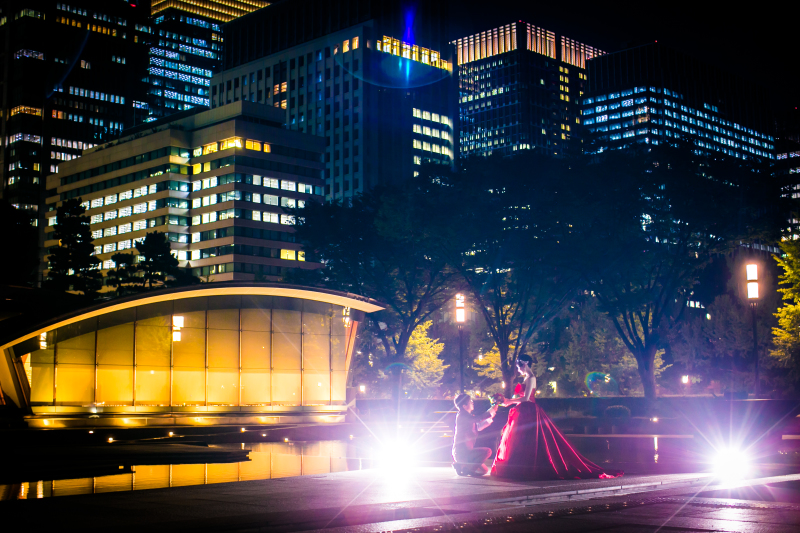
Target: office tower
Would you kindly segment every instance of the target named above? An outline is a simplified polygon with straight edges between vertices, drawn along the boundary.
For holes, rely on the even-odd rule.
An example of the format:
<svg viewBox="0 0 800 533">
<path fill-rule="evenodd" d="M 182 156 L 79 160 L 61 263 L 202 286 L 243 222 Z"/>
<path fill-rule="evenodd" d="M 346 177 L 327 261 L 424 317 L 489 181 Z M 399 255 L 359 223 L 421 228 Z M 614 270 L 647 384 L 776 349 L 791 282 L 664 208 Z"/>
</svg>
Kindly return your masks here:
<svg viewBox="0 0 800 533">
<path fill-rule="evenodd" d="M 129 130 L 124 138 L 85 151 L 83 157 L 63 164 L 60 173 L 47 176 L 47 188 L 54 192 L 48 199 L 48 235 L 57 221 L 55 208 L 61 201 L 80 197 L 90 219 L 96 255 L 101 261 L 103 272 L 115 267 L 112 257 L 117 252 L 129 253 L 150 231 L 166 232 L 180 266 L 209 281 L 246 280 L 279 280 L 289 268 L 313 268 L 314 263 L 304 263 L 304 253 L 294 241 L 293 218 L 283 208 L 300 207 L 310 198 L 321 198 L 324 139 L 283 128 L 284 110 L 249 102 L 239 102 L 210 110 L 193 110 Z M 58 244 L 46 237 L 45 250 Z"/>
<path fill-rule="evenodd" d="M 260 0 L 152 0 L 151 7 L 152 21 L 147 30 L 150 34 L 147 39 L 152 45 L 149 49 L 149 63 L 146 79 L 149 87 L 147 116 L 144 120 L 149 122 L 176 112 L 196 107 L 209 107 L 209 90 L 211 77 L 220 70 L 223 41 L 221 25 L 238 17 L 266 6 L 271 2 Z"/>
<path fill-rule="evenodd" d="M 551 31 L 520 21 L 458 39 L 454 42 L 457 56 L 459 92 L 459 148 L 461 156 L 488 155 L 495 153 L 510 154 L 521 149 L 535 149 L 541 153 L 552 155 L 581 152 L 581 141 L 577 134 L 580 118 L 579 101 L 586 83 L 586 61 L 605 52 Z"/>
<path fill-rule="evenodd" d="M 141 22 L 146 22 L 147 10 L 120 0 L 101 2 L 74 0 L 68 2 L 38 1 L 13 1 L 4 3 L 0 15 L 0 38 L 4 44 L 1 84 L 2 106 L 0 118 L 2 196 L 17 207 L 34 211 L 43 204 L 45 175 L 57 172 L 61 163 L 79 157 L 84 149 L 109 141 L 133 124 L 137 103 L 144 101 L 146 86 L 141 82 L 146 52 L 136 34 Z"/>
<path fill-rule="evenodd" d="M 588 63 L 589 85 L 581 104 L 584 124 L 589 139 L 585 145 L 586 152 L 593 153 L 628 147 L 634 144 L 651 144 L 674 143 L 679 139 L 691 140 L 700 149 L 740 158 L 756 157 L 766 159 L 775 159 L 773 126 L 768 93 L 758 85 L 656 42 L 591 59 Z"/>
<path fill-rule="evenodd" d="M 452 47 L 445 41 L 447 17 L 443 3 L 405 1 L 349 0 L 332 3 L 309 0 L 283 1 L 225 24 L 224 71 L 212 79 L 211 108 L 240 100 L 266 104 L 283 110 L 288 128 L 325 138 L 325 197 L 329 200 L 345 199 L 376 185 L 396 182 L 413 176 L 426 161 L 447 165 L 453 165 L 455 89 L 452 73 Z"/>
</svg>

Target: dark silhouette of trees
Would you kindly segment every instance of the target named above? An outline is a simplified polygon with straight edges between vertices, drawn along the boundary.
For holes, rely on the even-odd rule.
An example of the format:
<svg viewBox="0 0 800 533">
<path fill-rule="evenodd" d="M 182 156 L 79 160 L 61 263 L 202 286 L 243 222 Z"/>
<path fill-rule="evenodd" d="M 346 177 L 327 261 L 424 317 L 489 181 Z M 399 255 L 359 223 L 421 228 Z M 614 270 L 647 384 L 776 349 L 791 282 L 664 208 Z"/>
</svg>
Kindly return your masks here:
<svg viewBox="0 0 800 533">
<path fill-rule="evenodd" d="M 65 200 L 57 209 L 57 221 L 51 238 L 58 240 L 58 245 L 51 248 L 49 257 L 50 267 L 46 284 L 51 288 L 65 291 L 70 290 L 79 291 L 90 300 L 95 298 L 102 285 L 102 274 L 99 269 L 100 260 L 93 255 L 94 247 L 89 222 L 89 217 L 84 215 L 86 209 L 81 205 L 81 198 Z"/>
<path fill-rule="evenodd" d="M 7 260 L 0 262 L 0 278 L 3 284 L 30 286 L 36 282 L 37 268 L 39 264 L 37 228 L 32 225 L 35 219 L 31 213 L 23 210 L 17 209 L 6 200 L 0 199 L 0 242 L 0 249 L 13 254 L 13 260 Z"/>
<path fill-rule="evenodd" d="M 323 269 L 298 271 L 291 279 L 302 283 L 320 285 L 378 299 L 386 305 L 386 309 L 371 315 L 367 326 L 378 339 L 386 354 L 393 377 L 393 398 L 399 399 L 401 392 L 401 373 L 407 362 L 406 351 L 413 332 L 451 299 L 454 292 L 455 273 L 442 256 L 441 240 L 446 237 L 433 230 L 442 226 L 436 219 L 441 214 L 429 204 L 417 181 L 410 181 L 397 188 L 378 188 L 352 200 L 351 206 L 338 203 L 309 203 L 301 210 L 295 211 L 298 220 L 297 239 L 305 247 L 307 259 L 322 262 Z"/>
</svg>

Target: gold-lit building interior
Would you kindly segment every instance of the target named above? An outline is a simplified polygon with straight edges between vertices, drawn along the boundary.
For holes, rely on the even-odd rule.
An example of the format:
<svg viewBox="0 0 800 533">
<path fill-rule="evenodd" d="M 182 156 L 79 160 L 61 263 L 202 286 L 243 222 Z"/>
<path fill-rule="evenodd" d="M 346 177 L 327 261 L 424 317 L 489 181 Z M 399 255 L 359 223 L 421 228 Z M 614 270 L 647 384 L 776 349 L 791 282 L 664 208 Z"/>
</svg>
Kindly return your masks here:
<svg viewBox="0 0 800 533">
<path fill-rule="evenodd" d="M 227 22 L 262 8 L 269 6 L 271 2 L 264 0 L 151 0 L 151 14 L 155 15 L 169 8 L 173 8 L 212 20 Z"/>
<path fill-rule="evenodd" d="M 195 424 L 224 423 L 217 419 L 193 416 L 199 414 L 256 416 L 253 422 L 277 422 L 279 418 L 295 414 L 342 414 L 346 408 L 347 376 L 359 317 L 380 307 L 354 296 L 282 285 L 221 283 L 207 288 L 159 291 L 157 295 L 147 294 L 74 315 L 2 345 L 7 372 L 0 371 L 0 380 L 5 396 L 30 412 L 29 425 L 59 427 L 59 416 L 85 415 L 124 416 L 122 424 L 137 425 L 136 416 L 170 413 Z M 8 381 L 11 376 L 18 376 L 16 383 Z"/>
</svg>

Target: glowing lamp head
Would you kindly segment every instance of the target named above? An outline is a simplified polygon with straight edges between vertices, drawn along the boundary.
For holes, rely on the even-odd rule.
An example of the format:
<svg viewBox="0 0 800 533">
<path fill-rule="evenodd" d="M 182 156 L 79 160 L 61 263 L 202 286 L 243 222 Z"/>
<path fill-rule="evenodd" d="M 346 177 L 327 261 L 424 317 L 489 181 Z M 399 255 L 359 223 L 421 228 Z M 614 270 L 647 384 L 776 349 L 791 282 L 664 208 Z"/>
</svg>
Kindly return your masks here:
<svg viewBox="0 0 800 533">
<path fill-rule="evenodd" d="M 681 382 L 684 384 L 688 384 L 689 382 L 689 377 L 688 375 L 684 375 L 683 377 L 682 375 Z"/>
<path fill-rule="evenodd" d="M 359 391 L 362 393 L 364 393 L 366 390 L 366 386 L 364 385 L 360 385 L 359 387 Z"/>
<path fill-rule="evenodd" d="M 184 326 L 184 317 L 182 316 L 177 315 L 173 315 L 173 327 L 176 328 L 183 328 Z"/>
<path fill-rule="evenodd" d="M 456 309 L 455 315 L 455 319 L 457 323 L 464 323 L 466 320 L 465 297 L 464 293 L 458 293 L 455 297 Z"/>
<path fill-rule="evenodd" d="M 177 342 L 181 341 L 181 332 L 179 331 L 173 331 L 172 336 L 172 338 L 173 342 Z"/>
<path fill-rule="evenodd" d="M 718 451 L 712 462 L 714 472 L 720 479 L 731 480 L 744 478 L 749 472 L 751 463 L 750 458 L 744 451 L 738 449 L 728 448 Z"/>
<path fill-rule="evenodd" d="M 747 283 L 747 299 L 759 299 L 759 285 L 757 281 L 752 281 Z"/>
<path fill-rule="evenodd" d="M 746 264 L 746 281 L 758 281 L 758 268 L 757 264 Z"/>
</svg>

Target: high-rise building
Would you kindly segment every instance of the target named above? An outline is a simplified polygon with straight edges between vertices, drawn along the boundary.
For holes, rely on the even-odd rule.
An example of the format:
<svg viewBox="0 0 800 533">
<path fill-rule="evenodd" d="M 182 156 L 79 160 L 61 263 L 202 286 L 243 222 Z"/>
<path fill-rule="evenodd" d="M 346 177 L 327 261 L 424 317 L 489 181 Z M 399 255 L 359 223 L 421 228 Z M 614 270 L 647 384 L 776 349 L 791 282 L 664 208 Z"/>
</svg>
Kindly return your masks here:
<svg viewBox="0 0 800 533">
<path fill-rule="evenodd" d="M 586 152 L 593 153 L 628 147 L 634 144 L 652 144 L 675 143 L 677 139 L 692 140 L 699 149 L 740 158 L 756 157 L 770 160 L 775 158 L 774 124 L 767 91 L 754 83 L 710 65 L 686 54 L 657 43 L 652 43 L 588 60 L 589 86 L 581 103 L 583 123 L 587 133 Z"/>
<path fill-rule="evenodd" d="M 83 157 L 63 164 L 60 173 L 47 176 L 47 187 L 52 193 L 48 199 L 47 236 L 57 222 L 55 209 L 64 199 L 79 198 L 87 209 L 95 245 L 95 254 L 102 262 L 102 272 L 115 267 L 112 257 L 116 252 L 132 252 L 149 231 L 165 232 L 181 267 L 191 269 L 193 274 L 218 281 L 263 279 L 280 280 L 288 268 L 313 268 L 314 263 L 304 263 L 305 256 L 294 238 L 294 218 L 283 209 L 300 207 L 311 198 L 322 199 L 321 161 L 324 148 L 324 139 L 282 128 L 285 115 L 282 110 L 250 102 L 238 102 L 211 110 L 193 110 L 129 130 L 124 138 L 85 151 Z M 58 244 L 45 236 L 45 250 Z"/>
<path fill-rule="evenodd" d="M 176 112 L 197 107 L 210 107 L 209 92 L 211 77 L 220 70 L 223 41 L 221 25 L 238 17 L 267 6 L 271 3 L 263 0 L 151 0 L 152 23 L 146 28 L 150 45 L 148 72 L 146 78 L 149 88 L 147 121 L 152 121 Z"/>
<path fill-rule="evenodd" d="M 2 100 L 0 111 L 0 177 L 2 181 L 2 196 L 19 208 L 35 210 L 44 203 L 44 176 L 57 172 L 61 163 L 80 157 L 83 150 L 109 141 L 134 124 L 137 103 L 144 101 L 146 86 L 141 82 L 146 52 L 136 34 L 136 28 L 147 19 L 147 10 L 122 0 L 102 2 L 72 0 L 68 3 L 45 0 L 19 1 L 3 2 L 0 17 L 0 38 L 4 44 L 0 68 L 0 96 Z"/>
<path fill-rule="evenodd" d="M 577 134 L 580 123 L 579 102 L 586 85 L 586 62 L 605 52 L 562 35 L 519 21 L 456 40 L 459 92 L 459 148 L 461 156 L 488 155 L 495 153 L 509 154 L 521 149 L 536 149 L 542 153 L 556 155 L 581 151 L 581 141 Z"/>
<path fill-rule="evenodd" d="M 328 200 L 344 199 L 381 183 L 391 183 L 414 176 L 424 161 L 453 165 L 455 136 L 455 92 L 452 47 L 445 41 L 447 16 L 444 3 L 389 0 L 346 0 L 331 3 L 314 0 L 281 1 L 224 25 L 224 71 L 212 78 L 211 108 L 237 101 L 259 102 L 283 110 L 288 128 L 325 138 L 325 195 Z"/>
</svg>

